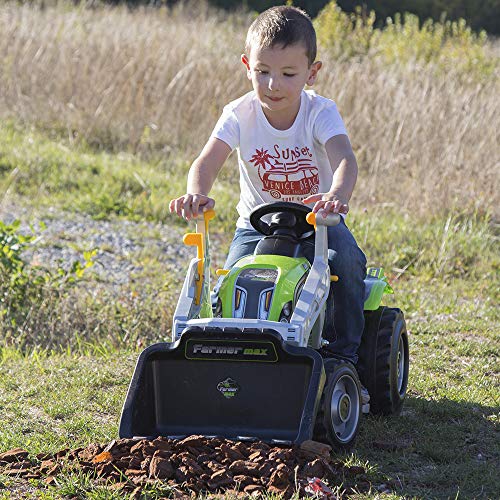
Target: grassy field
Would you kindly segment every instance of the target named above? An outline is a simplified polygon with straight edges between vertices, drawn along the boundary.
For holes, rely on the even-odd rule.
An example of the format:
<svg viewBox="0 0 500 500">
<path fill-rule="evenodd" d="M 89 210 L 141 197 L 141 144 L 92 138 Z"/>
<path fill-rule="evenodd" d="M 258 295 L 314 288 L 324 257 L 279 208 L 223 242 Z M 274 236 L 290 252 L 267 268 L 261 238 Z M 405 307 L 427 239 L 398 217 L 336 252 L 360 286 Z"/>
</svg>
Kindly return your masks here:
<svg viewBox="0 0 500 500">
<path fill-rule="evenodd" d="M 171 320 L 187 259 L 167 263 L 154 243 L 168 227 L 174 239 L 188 228 L 184 222 L 167 214 L 167 200 L 183 192 L 189 163 L 213 125 L 223 103 L 248 89 L 237 62 L 238 50 L 229 54 L 220 47 L 242 46 L 247 15 L 228 16 L 201 9 L 196 17 L 185 6 L 173 11 L 77 10 L 64 4 L 53 10 L 7 3 L 0 6 L 0 58 L 5 68 L 0 74 L 0 210 L 2 246 L 0 296 L 0 452 L 16 447 L 26 448 L 32 455 L 116 439 L 120 411 L 139 351 L 147 344 L 169 336 Z M 340 456 L 342 462 L 365 465 L 367 473 L 359 480 L 371 485 L 370 493 L 349 496 L 358 499 L 498 498 L 500 457 L 500 317 L 500 247 L 498 239 L 498 69 L 495 43 L 484 42 L 489 63 L 472 70 L 439 66 L 447 58 L 422 62 L 418 57 L 393 65 L 383 58 L 382 36 L 367 55 L 357 53 L 342 61 L 326 39 L 320 56 L 332 70 L 324 73 L 318 91 L 336 98 L 349 129 L 362 170 L 348 223 L 372 265 L 383 265 L 396 294 L 385 303 L 404 309 L 410 334 L 411 367 L 407 402 L 400 417 L 363 419 L 354 453 Z M 22 258 L 45 244 L 40 220 L 49 226 L 58 218 L 81 213 L 94 221 L 131 222 L 136 238 L 147 242 L 127 257 L 137 268 L 131 280 L 118 286 L 97 276 L 98 260 L 81 241 L 59 238 L 81 256 L 78 265 L 45 268 Z M 0 498 L 122 498 L 84 475 L 62 474 L 56 487 L 0 475 Z M 213 247 L 219 266 L 233 232 L 236 199 L 234 157 L 223 170 L 212 192 L 217 201 L 217 219 L 213 224 Z M 22 216 L 23 231 L 12 224 L 12 213 Z M 190 46 L 179 41 L 196 32 Z M 156 499 L 166 493 L 157 489 L 149 495 Z M 192 55 L 201 50 L 206 57 L 195 60 Z M 208 79 L 218 83 L 211 89 L 204 82 Z"/>
<path fill-rule="evenodd" d="M 387 302 L 405 310 L 410 332 L 411 370 L 408 401 L 400 418 L 364 418 L 354 454 L 345 456 L 341 460 L 366 466 L 372 494 L 352 498 L 459 498 L 494 498 L 500 486 L 496 473 L 499 463 L 498 430 L 499 420 L 499 316 L 498 241 L 491 218 L 465 213 L 424 219 L 376 205 L 369 211 L 356 211 L 351 217 L 351 225 L 371 264 L 384 264 L 397 294 Z M 0 450 L 23 446 L 33 454 L 115 439 L 120 410 L 140 347 L 167 335 L 180 281 L 167 279 L 153 252 L 137 254 L 144 268 L 140 281 L 144 291 L 124 304 L 105 289 L 91 297 L 85 291 L 96 286 L 91 267 L 66 294 L 47 294 L 45 307 L 29 306 L 32 318 L 14 328 L 4 321 L 2 329 L 4 345 L 0 350 L 0 405 L 1 409 Z M 183 225 L 181 221 L 165 216 L 151 200 L 168 198 L 178 187 L 163 182 L 156 195 L 141 205 L 140 192 L 126 197 L 135 211 L 116 212 L 101 202 L 107 197 L 108 184 L 98 187 L 88 180 L 88 165 L 99 169 L 107 180 L 116 172 L 124 186 L 134 182 L 137 174 L 153 180 L 157 169 L 132 157 L 92 152 L 84 148 L 68 149 L 65 140 L 55 141 L 38 133 L 2 125 L 0 156 L 5 160 L 13 150 L 18 154 L 9 166 L 27 172 L 22 184 L 27 194 L 15 194 L 15 203 L 29 205 L 32 214 L 50 224 L 50 207 L 81 211 L 118 220 L 129 217 L 164 218 L 164 224 Z M 79 498 L 113 498 L 113 494 L 84 476 L 62 475 L 58 487 L 47 489 L 34 481 L 29 487 L 14 478 L 0 477 L 0 499 L 16 494 L 36 498 L 60 498 L 74 493 Z M 220 223 L 213 224 L 215 252 L 225 252 L 235 194 L 220 208 Z M 68 187 L 56 165 L 80 165 L 83 175 L 73 177 L 72 202 L 68 203 Z M 47 199 L 33 170 L 46 164 L 55 177 Z M 141 285 L 122 287 L 120 297 L 131 297 Z M 228 193 L 231 181 L 222 178 L 216 190 Z M 4 175 L 5 193 L 10 179 Z M 125 162 L 134 168 L 121 168 Z M 100 189 L 101 197 L 91 190 Z"/>
</svg>

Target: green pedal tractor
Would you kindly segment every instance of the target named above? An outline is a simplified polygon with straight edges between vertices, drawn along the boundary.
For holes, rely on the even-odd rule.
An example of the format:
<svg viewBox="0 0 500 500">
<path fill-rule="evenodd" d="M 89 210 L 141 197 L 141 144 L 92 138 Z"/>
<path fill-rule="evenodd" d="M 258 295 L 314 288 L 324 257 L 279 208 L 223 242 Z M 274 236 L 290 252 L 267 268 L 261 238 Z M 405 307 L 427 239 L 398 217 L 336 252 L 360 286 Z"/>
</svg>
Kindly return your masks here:
<svg viewBox="0 0 500 500">
<path fill-rule="evenodd" d="M 328 262 L 327 227 L 340 223 L 338 214 L 316 217 L 304 205 L 279 202 L 260 206 L 252 212 L 250 222 L 262 235 L 253 255 L 242 258 L 230 269 L 217 271 L 218 281 L 212 294 L 210 286 L 209 222 L 215 215 L 213 211 L 205 212 L 197 222 L 197 231 L 185 235 L 184 242 L 197 248 L 197 256 L 190 263 L 174 316 L 171 343 L 156 343 L 140 354 L 123 409 L 119 432 L 121 437 L 182 437 L 195 434 L 241 440 L 261 439 L 273 443 L 299 443 L 311 439 L 328 442 L 336 448 L 348 448 L 354 443 L 362 413 L 396 414 L 401 410 L 406 394 L 409 364 L 408 340 L 404 318 L 401 310 L 380 305 L 383 294 L 392 292 L 381 269 L 369 269 L 365 284 L 365 323 L 357 367 L 339 358 L 322 356 L 323 349 L 328 343 L 333 303 L 330 284 L 337 277 L 331 275 Z M 312 265 L 301 253 L 302 243 L 307 240 L 315 246 Z M 369 390 L 370 402 L 364 405 L 361 396 L 361 384 Z"/>
</svg>

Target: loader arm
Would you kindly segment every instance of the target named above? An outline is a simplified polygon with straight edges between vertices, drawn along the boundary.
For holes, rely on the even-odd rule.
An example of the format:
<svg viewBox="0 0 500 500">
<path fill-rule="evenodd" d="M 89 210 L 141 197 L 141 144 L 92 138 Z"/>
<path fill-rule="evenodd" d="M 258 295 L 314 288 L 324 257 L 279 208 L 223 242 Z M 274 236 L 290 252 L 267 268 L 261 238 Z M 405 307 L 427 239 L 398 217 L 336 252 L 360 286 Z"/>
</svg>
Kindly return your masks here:
<svg viewBox="0 0 500 500">
<path fill-rule="evenodd" d="M 318 216 L 311 212 L 307 217 L 307 221 L 315 227 L 315 253 L 313 263 L 290 320 L 290 324 L 301 325 L 303 334 L 304 347 L 309 346 L 316 349 L 321 348 L 321 333 L 324 321 L 324 305 L 328 297 L 331 279 L 328 261 L 328 248 L 327 227 L 337 225 L 340 221 L 340 214 L 330 214 L 326 217 Z"/>
<path fill-rule="evenodd" d="M 176 333 L 178 329 L 182 330 L 185 326 L 185 322 L 191 319 L 200 318 L 213 318 L 210 300 L 210 254 L 209 231 L 209 221 L 215 217 L 215 210 L 209 210 L 201 214 L 196 220 L 196 232 L 185 234 L 183 241 L 187 246 L 195 246 L 197 249 L 197 257 L 191 260 L 174 315 L 173 321 L 172 340 L 176 340 Z"/>
</svg>

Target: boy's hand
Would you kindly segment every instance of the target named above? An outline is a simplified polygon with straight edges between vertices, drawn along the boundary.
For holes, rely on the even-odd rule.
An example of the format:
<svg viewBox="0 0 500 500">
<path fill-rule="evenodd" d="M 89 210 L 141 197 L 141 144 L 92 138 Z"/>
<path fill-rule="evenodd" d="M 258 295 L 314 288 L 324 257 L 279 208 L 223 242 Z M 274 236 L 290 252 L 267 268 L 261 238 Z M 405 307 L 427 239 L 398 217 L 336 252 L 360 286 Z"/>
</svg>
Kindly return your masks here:
<svg viewBox="0 0 500 500">
<path fill-rule="evenodd" d="M 336 194 L 328 193 L 318 193 L 318 194 L 310 196 L 304 199 L 303 203 L 307 204 L 311 203 L 315 203 L 312 210 L 313 213 L 318 213 L 321 209 L 323 217 L 327 217 L 328 213 L 332 213 L 347 214 L 349 211 L 349 207 L 348 202 L 339 198 Z"/>
<path fill-rule="evenodd" d="M 192 194 L 188 193 L 183 196 L 176 199 L 171 200 L 169 206 L 170 212 L 176 212 L 179 216 L 189 220 L 198 216 L 200 212 L 204 212 L 215 207 L 215 200 L 205 195 L 199 194 Z"/>
</svg>

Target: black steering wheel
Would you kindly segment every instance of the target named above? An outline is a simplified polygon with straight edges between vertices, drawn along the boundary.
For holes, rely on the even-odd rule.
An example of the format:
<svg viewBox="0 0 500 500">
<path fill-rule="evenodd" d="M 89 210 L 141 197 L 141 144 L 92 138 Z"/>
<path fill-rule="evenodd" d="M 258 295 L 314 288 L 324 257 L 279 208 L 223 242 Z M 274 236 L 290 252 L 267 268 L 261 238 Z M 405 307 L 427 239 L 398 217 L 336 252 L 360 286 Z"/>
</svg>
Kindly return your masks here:
<svg viewBox="0 0 500 500">
<path fill-rule="evenodd" d="M 292 235 L 299 240 L 304 240 L 314 235 L 314 228 L 306 220 L 306 215 L 312 210 L 305 205 L 288 202 L 275 202 L 266 204 L 260 205 L 253 210 L 250 215 L 250 222 L 254 229 L 267 236 L 277 234 L 287 234 Z M 270 220 L 263 220 L 266 215 L 271 215 Z"/>
</svg>

